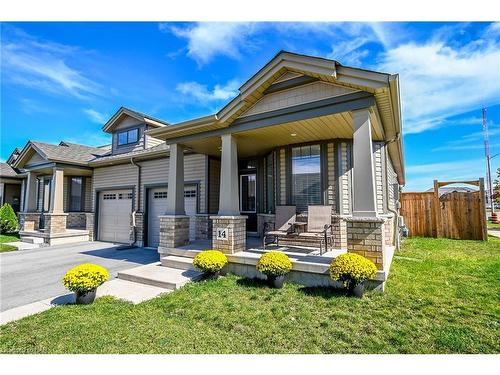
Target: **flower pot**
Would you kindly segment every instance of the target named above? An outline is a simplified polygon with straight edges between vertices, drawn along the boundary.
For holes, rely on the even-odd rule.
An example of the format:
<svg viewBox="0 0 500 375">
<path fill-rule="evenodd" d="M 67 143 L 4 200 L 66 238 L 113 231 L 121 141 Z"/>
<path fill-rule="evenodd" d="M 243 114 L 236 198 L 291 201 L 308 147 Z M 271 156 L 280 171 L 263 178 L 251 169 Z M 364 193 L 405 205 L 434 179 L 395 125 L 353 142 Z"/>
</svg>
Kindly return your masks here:
<svg viewBox="0 0 500 375">
<path fill-rule="evenodd" d="M 218 279 L 220 275 L 220 271 L 216 271 L 214 272 L 206 272 L 205 275 L 205 279 L 208 280 L 216 280 Z"/>
<path fill-rule="evenodd" d="M 274 276 L 268 275 L 267 278 L 268 281 L 270 286 L 273 288 L 280 289 L 282 288 L 284 284 L 285 276 L 283 275 L 278 276 Z"/>
<path fill-rule="evenodd" d="M 96 296 L 96 289 L 93 289 L 86 292 L 75 292 L 76 298 L 75 300 L 76 304 L 82 304 L 84 305 L 93 303 L 94 300 Z"/>
<path fill-rule="evenodd" d="M 351 296 L 359 298 L 363 298 L 364 292 L 364 283 L 361 283 L 357 284 L 352 287 L 348 288 L 348 294 Z"/>
</svg>

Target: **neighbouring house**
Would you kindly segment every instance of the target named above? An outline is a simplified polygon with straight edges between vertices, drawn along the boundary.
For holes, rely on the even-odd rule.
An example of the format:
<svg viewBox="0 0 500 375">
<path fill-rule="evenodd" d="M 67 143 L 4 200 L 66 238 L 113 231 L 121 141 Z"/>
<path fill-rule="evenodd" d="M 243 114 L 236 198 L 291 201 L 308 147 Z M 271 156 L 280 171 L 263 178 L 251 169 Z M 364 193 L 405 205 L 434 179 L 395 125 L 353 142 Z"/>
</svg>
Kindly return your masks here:
<svg viewBox="0 0 500 375">
<path fill-rule="evenodd" d="M 8 160 L 5 162 L 0 163 L 0 207 L 5 203 L 10 204 L 16 213 L 20 211 L 21 199 L 21 192 L 22 182 L 25 176 L 18 170 L 12 167 L 12 165 L 21 151 L 18 147 L 12 153 Z"/>
<path fill-rule="evenodd" d="M 400 186 L 404 184 L 404 172 L 401 115 L 398 75 L 344 66 L 333 60 L 281 51 L 239 88 L 239 94 L 217 113 L 176 124 L 172 124 L 126 108 L 120 108 L 102 128 L 112 136 L 111 146 L 91 147 L 65 142 L 55 145 L 31 141 L 19 152 L 11 166 L 23 175 L 20 219 L 23 237 L 40 237 L 48 244 L 89 239 L 157 247 L 161 254 L 198 242 L 234 254 L 246 250 L 253 237 L 262 236 L 264 222 L 274 222 L 275 206 L 296 205 L 298 220 L 306 221 L 309 205 L 331 205 L 335 249 L 360 253 L 374 261 L 382 273 L 390 263 L 390 252 L 399 242 L 398 218 Z M 225 238 L 218 236 L 221 228 L 226 229 Z"/>
</svg>

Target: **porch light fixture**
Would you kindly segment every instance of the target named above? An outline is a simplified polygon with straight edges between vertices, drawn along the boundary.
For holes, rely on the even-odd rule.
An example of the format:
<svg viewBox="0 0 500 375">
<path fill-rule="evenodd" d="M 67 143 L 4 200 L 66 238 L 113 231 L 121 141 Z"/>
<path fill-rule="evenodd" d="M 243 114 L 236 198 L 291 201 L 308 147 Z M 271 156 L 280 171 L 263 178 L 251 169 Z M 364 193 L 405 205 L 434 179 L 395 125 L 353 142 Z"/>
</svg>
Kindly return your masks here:
<svg viewBox="0 0 500 375">
<path fill-rule="evenodd" d="M 293 137 L 294 137 L 298 134 L 294 133 L 289 134 Z"/>
</svg>

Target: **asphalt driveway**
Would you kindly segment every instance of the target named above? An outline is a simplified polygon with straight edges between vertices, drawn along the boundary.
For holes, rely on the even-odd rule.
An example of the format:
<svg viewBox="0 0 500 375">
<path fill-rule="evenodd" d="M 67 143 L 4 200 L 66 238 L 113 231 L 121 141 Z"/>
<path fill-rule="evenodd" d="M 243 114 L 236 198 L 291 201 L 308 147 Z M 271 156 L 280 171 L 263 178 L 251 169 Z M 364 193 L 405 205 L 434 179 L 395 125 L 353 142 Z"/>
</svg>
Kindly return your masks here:
<svg viewBox="0 0 500 375">
<path fill-rule="evenodd" d="M 67 270 L 81 263 L 91 263 L 98 264 L 107 268 L 110 274 L 110 278 L 116 277 L 118 271 L 158 261 L 159 255 L 156 250 L 144 248 L 127 248 L 109 243 L 99 242 L 80 243 L 4 253 L 0 253 L 0 312 L 5 310 L 70 292 L 64 288 L 61 282 L 63 276 Z"/>
</svg>

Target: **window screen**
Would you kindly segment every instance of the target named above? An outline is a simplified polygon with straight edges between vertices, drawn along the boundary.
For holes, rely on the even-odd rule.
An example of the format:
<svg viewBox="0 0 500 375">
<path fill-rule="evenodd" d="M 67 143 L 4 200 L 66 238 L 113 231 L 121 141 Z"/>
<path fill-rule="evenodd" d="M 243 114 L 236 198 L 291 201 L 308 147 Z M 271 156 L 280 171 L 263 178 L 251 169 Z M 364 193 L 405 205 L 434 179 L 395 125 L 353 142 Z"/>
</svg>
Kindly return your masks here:
<svg viewBox="0 0 500 375">
<path fill-rule="evenodd" d="M 292 147 L 292 203 L 295 204 L 298 212 L 302 212 L 307 211 L 307 205 L 317 205 L 321 204 L 321 173 L 320 150 L 320 145 L 309 145 L 309 146 Z"/>
</svg>

